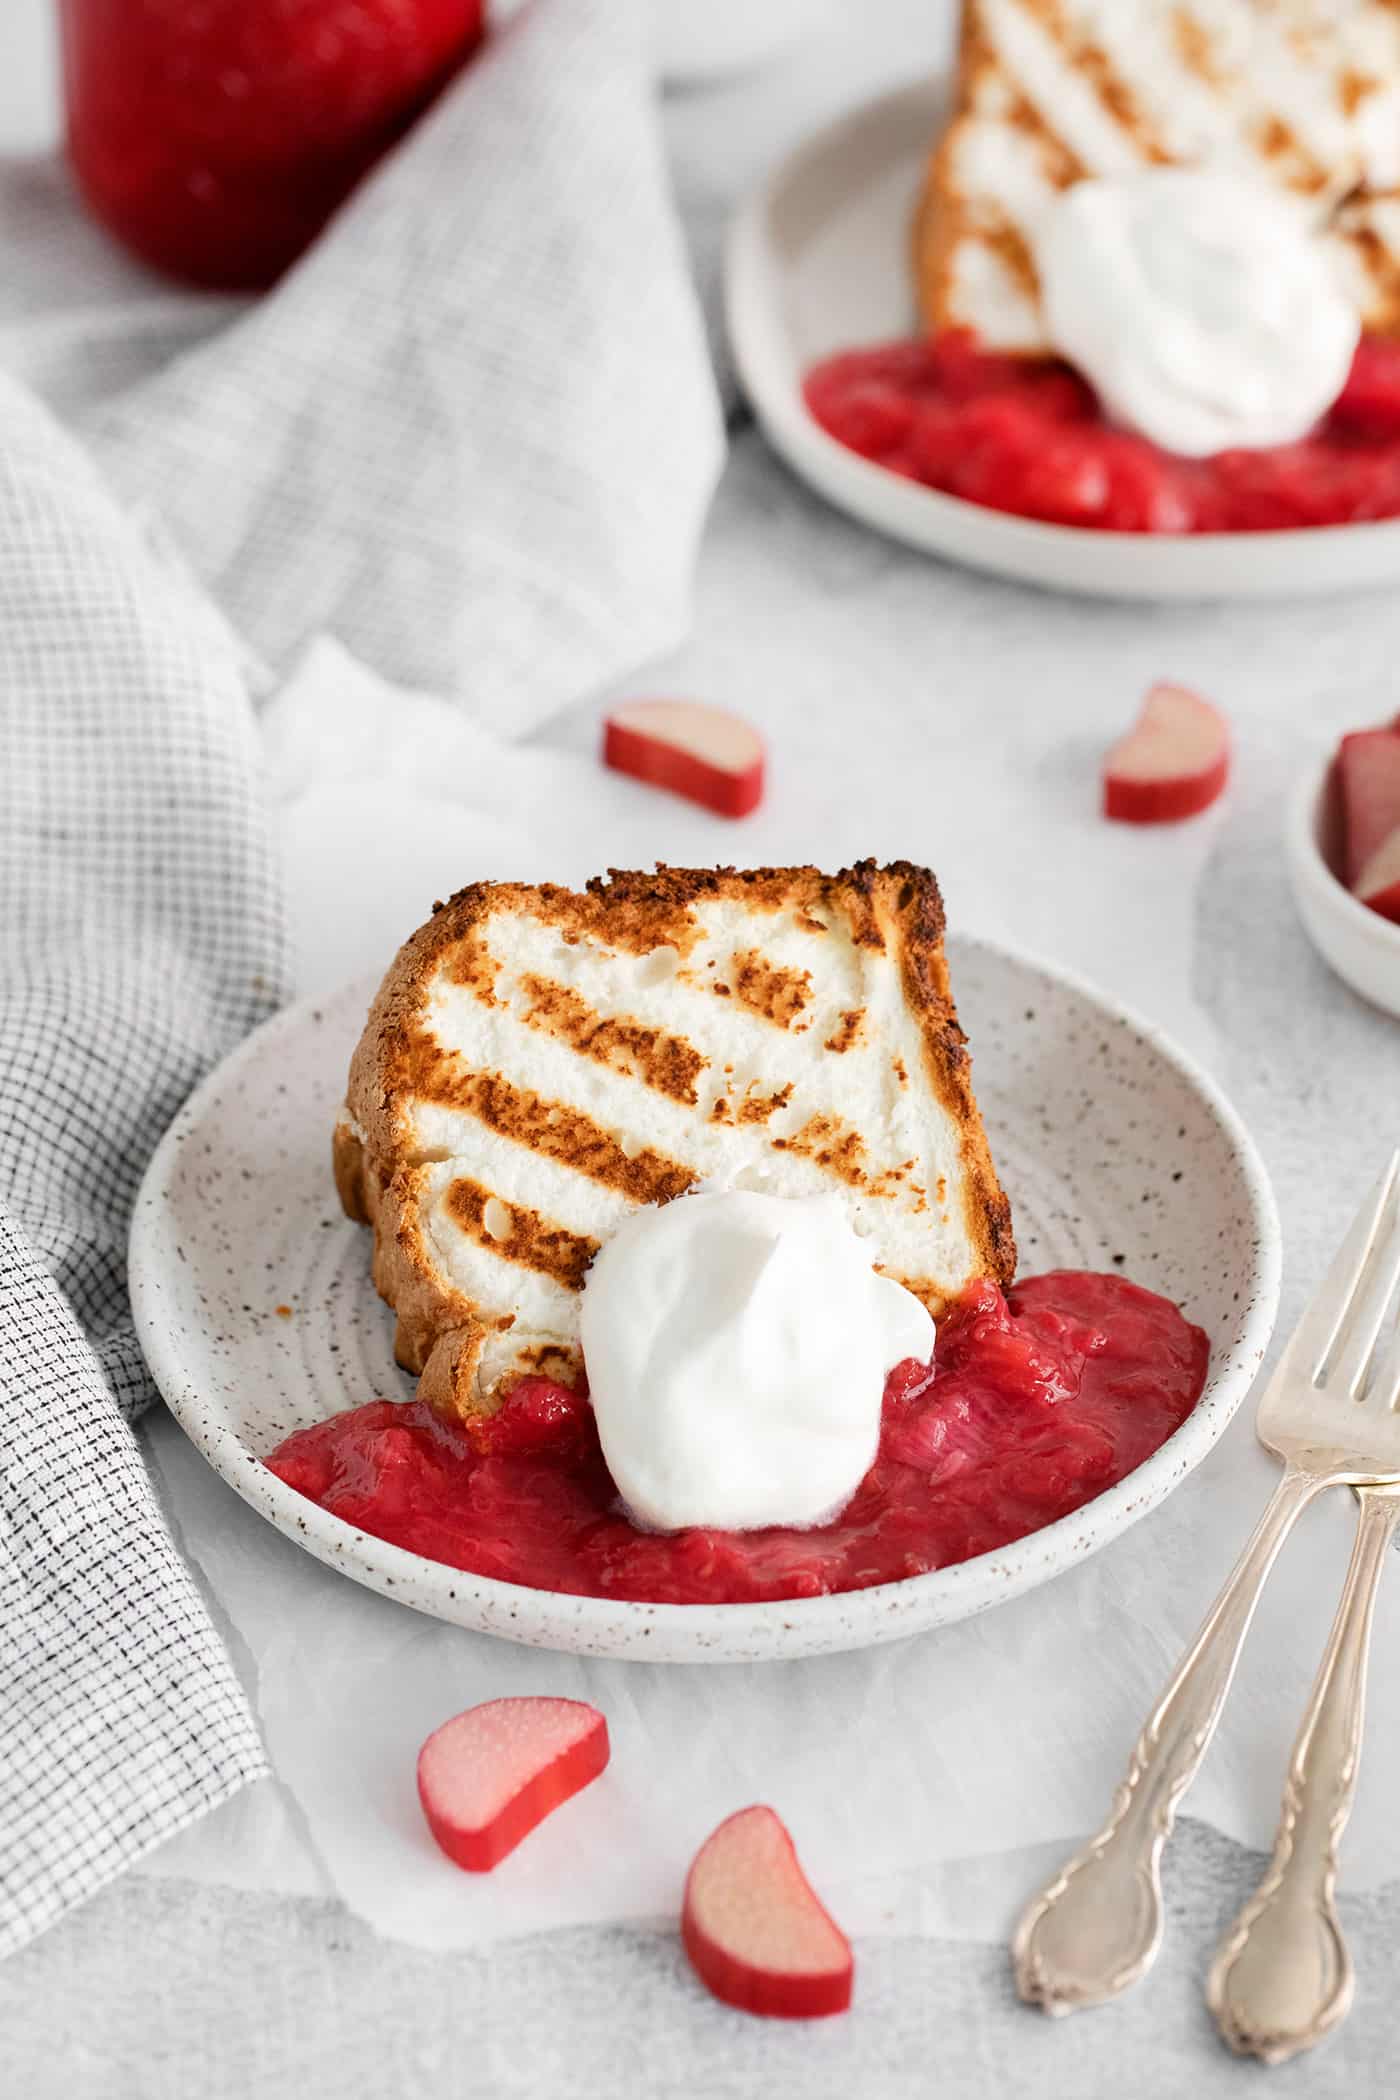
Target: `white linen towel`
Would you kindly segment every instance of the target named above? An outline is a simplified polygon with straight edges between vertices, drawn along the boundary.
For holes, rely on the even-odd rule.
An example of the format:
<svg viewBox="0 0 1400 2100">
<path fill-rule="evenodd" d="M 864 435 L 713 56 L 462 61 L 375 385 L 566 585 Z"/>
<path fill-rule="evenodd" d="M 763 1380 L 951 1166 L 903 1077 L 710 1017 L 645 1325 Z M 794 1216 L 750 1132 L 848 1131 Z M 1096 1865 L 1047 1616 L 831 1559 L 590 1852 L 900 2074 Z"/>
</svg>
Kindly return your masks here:
<svg viewBox="0 0 1400 2100">
<path fill-rule="evenodd" d="M 152 1395 L 127 1310 L 123 1248 L 144 1163 L 196 1079 L 284 995 L 284 936 L 266 829 L 253 708 L 305 644 L 328 635 L 387 677 L 432 688 L 500 734 L 514 735 L 673 642 L 687 619 L 691 564 L 724 444 L 700 318 L 666 191 L 640 27 L 627 0 L 537 0 L 507 26 L 268 299 L 252 306 L 158 291 L 116 263 L 93 272 L 98 302 L 127 287 L 98 323 L 81 295 L 94 236 L 27 167 L 0 172 L 0 225 L 32 228 L 43 243 L 0 284 L 0 364 L 49 393 L 107 477 L 22 387 L 0 376 L 0 1946 L 10 1950 L 266 1766 L 256 1730 L 215 1632 L 163 1527 L 126 1421 Z"/>
<path fill-rule="evenodd" d="M 242 635 L 283 669 L 309 635 L 331 634 L 385 678 L 460 698 L 484 724 L 513 736 L 677 642 L 685 628 L 695 548 L 723 455 L 723 434 L 701 317 L 666 188 L 642 40 L 626 0 L 546 0 L 513 19 L 270 298 L 93 417 L 86 434 L 119 490 L 156 510 Z"/>
</svg>

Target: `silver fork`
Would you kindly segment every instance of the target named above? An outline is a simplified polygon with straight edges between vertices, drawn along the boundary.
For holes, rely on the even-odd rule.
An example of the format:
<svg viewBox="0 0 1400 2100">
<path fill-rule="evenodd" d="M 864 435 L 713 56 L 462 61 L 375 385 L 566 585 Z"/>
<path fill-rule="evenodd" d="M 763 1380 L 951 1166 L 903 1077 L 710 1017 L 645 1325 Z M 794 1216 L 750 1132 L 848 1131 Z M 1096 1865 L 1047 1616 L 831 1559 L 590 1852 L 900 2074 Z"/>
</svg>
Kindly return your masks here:
<svg viewBox="0 0 1400 2100">
<path fill-rule="evenodd" d="M 1058 2015 L 1112 1999 L 1146 1974 L 1160 1946 L 1163 1918 L 1160 1864 L 1178 1803 L 1198 1770 L 1213 1736 L 1264 1581 L 1293 1523 L 1311 1498 L 1326 1486 L 1400 1486 L 1400 1412 L 1371 1375 L 1388 1304 L 1400 1279 L 1400 1158 L 1398 1152 L 1351 1229 L 1277 1365 L 1261 1397 L 1256 1427 L 1260 1439 L 1283 1463 L 1283 1474 L 1262 1519 L 1139 1738 L 1106 1825 L 1027 1906 L 1011 1943 L 1017 1986 L 1025 2001 Z"/>
<path fill-rule="evenodd" d="M 1354 1970 L 1334 1901 L 1339 1845 L 1351 1811 L 1360 1759 L 1371 1626 L 1380 1577 L 1400 1519 L 1400 1490 L 1358 1487 L 1359 1516 L 1353 1554 L 1329 1641 L 1291 1756 L 1275 1850 L 1261 1884 L 1223 1938 L 1208 1979 L 1207 2002 L 1229 2047 L 1274 2065 L 1316 2044 L 1346 2017 L 1355 1991 Z M 1397 1344 L 1391 1380 L 1400 1396 L 1400 1351 Z"/>
</svg>

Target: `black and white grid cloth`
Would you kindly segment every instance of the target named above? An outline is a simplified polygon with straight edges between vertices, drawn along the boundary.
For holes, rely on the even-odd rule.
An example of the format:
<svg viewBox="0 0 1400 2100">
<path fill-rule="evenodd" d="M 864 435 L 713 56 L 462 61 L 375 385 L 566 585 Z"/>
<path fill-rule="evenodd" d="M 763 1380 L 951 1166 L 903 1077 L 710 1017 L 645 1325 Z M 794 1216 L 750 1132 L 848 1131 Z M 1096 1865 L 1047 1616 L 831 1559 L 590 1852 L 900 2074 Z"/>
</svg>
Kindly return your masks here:
<svg viewBox="0 0 1400 2100">
<path fill-rule="evenodd" d="M 78 448 L 32 399 L 0 380 L 0 1392 L 0 1951 L 17 1945 L 123 1865 L 264 1769 L 259 1737 L 227 1658 L 159 1518 L 127 1420 L 150 1390 L 126 1305 L 124 1237 L 137 1183 L 155 1142 L 198 1076 L 273 1006 L 283 989 L 280 921 L 257 776 L 256 731 L 234 639 L 174 568 L 136 535 Z"/>
<path fill-rule="evenodd" d="M 0 1953 L 12 1949 L 267 1766 L 245 1695 L 158 1511 L 128 1422 L 153 1395 L 127 1307 L 124 1242 L 136 1189 L 155 1144 L 198 1078 L 289 992 L 254 708 L 305 642 L 328 632 L 390 680 L 436 688 L 499 732 L 515 735 L 678 639 L 686 618 L 693 557 L 723 451 L 718 402 L 666 189 L 639 26 L 631 0 L 533 0 L 341 215 L 310 257 L 257 307 L 182 298 L 108 258 L 51 175 L 0 176 L 8 268 L 0 292 Z"/>
</svg>

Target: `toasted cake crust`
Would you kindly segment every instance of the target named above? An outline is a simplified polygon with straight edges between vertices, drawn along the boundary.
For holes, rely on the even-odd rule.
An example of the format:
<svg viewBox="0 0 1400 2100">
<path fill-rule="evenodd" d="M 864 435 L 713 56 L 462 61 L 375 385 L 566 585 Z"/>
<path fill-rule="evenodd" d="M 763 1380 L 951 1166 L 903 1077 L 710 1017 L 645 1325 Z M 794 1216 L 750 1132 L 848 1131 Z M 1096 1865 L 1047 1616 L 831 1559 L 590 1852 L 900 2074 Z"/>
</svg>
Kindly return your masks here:
<svg viewBox="0 0 1400 2100">
<path fill-rule="evenodd" d="M 1310 202 L 1371 333 L 1400 335 L 1400 11 L 1388 0 L 1244 0 L 1228 11 L 1208 0 L 964 0 L 952 115 L 930 157 L 912 228 L 913 273 L 921 314 L 929 331 L 968 327 L 991 349 L 1047 353 L 1033 246 L 1035 216 L 1056 193 L 1083 177 L 1113 175 L 1156 164 L 1241 165 Z"/>
<path fill-rule="evenodd" d="M 477 883 L 455 894 L 407 942 L 385 977 L 352 1062 L 346 1108 L 334 1140 L 334 1176 L 346 1213 L 374 1227 L 374 1283 L 397 1314 L 396 1355 L 421 1381 L 419 1394 L 445 1413 L 462 1416 L 492 1408 L 502 1387 L 530 1370 L 575 1383 L 581 1370 L 576 1347 L 516 1330 L 514 1314 L 484 1306 L 453 1284 L 427 1231 L 428 1192 L 443 1155 L 429 1156 L 414 1130 L 423 1103 L 467 1116 L 472 1129 L 530 1150 L 546 1173 L 572 1173 L 620 1207 L 673 1199 L 698 1179 L 695 1163 L 654 1143 L 630 1142 L 597 1113 L 541 1095 L 517 1072 L 482 1069 L 436 1039 L 429 1008 L 446 983 L 486 1010 L 502 1007 L 484 927 L 517 918 L 550 928 L 564 948 L 685 962 L 703 936 L 702 916 L 712 906 L 736 906 L 752 917 L 753 945 L 735 952 L 726 983 L 706 982 L 763 1029 L 805 1036 L 816 1012 L 810 977 L 764 951 L 764 928 L 777 913 L 817 937 L 837 926 L 856 948 L 897 958 L 902 999 L 924 1066 L 917 1076 L 957 1129 L 960 1221 L 976 1272 L 1009 1283 L 1016 1264 L 1009 1205 L 998 1183 L 972 1089 L 969 1056 L 949 990 L 941 896 L 931 872 L 901 861 L 882 868 L 869 860 L 831 877 L 814 868 L 615 871 L 578 892 L 550 885 Z M 673 1127 L 761 1129 L 784 1118 L 793 1085 L 726 1091 L 706 1106 L 700 1096 L 701 1053 L 682 1033 L 627 1013 L 597 1013 L 567 985 L 522 972 L 514 1016 L 593 1070 L 635 1081 L 665 1104 Z M 459 1157 L 444 1203 L 453 1230 L 548 1290 L 576 1292 L 599 1241 L 519 1201 L 504 1205 Z M 799 1156 L 830 1182 L 878 1201 L 888 1192 L 890 1168 L 877 1175 L 856 1131 L 831 1114 L 768 1140 L 773 1152 Z M 823 1030 L 824 1071 L 864 1041 L 868 1016 L 853 1006 Z M 947 1298 L 931 1281 L 904 1277 L 938 1315 Z"/>
</svg>

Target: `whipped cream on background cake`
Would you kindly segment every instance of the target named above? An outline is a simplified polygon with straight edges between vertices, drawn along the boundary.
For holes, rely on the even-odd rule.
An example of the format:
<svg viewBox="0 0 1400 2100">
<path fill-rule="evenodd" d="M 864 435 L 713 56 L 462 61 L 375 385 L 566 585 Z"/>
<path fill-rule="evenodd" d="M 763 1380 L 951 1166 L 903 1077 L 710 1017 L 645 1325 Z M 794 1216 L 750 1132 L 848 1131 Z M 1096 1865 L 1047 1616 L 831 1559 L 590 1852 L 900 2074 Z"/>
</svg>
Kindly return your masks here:
<svg viewBox="0 0 1400 2100">
<path fill-rule="evenodd" d="M 1078 183 L 1055 200 L 1041 225 L 1036 248 L 1047 327 L 1054 346 L 1090 380 L 1107 415 L 1172 452 L 1192 457 L 1293 443 L 1305 435 L 1333 404 L 1346 381 L 1359 336 L 1359 319 L 1329 255 L 1297 200 L 1252 179 L 1205 169 L 1157 168 L 1122 177 Z"/>
</svg>

